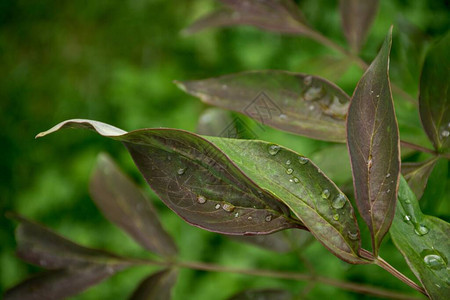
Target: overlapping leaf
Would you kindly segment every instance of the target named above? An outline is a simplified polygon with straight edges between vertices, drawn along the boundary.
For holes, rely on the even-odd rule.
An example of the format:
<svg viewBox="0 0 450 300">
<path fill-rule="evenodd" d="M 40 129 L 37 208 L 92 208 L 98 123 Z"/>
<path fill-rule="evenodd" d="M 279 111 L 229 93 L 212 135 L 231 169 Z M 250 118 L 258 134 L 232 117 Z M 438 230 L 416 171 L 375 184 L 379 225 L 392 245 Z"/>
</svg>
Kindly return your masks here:
<svg viewBox="0 0 450 300">
<path fill-rule="evenodd" d="M 177 249 L 172 239 L 159 222 L 158 216 L 150 202 L 141 192 L 128 177 L 124 175 L 109 156 L 104 153 L 98 156 L 97 165 L 91 178 L 90 187 L 92 198 L 96 204 L 110 221 L 116 224 L 127 232 L 146 249 L 164 256 L 172 256 L 176 254 Z"/>
<path fill-rule="evenodd" d="M 448 52 L 450 45 L 450 32 L 444 38 L 430 49 L 425 60 L 422 72 L 420 84 L 419 109 L 423 126 L 428 136 L 433 143 L 436 150 L 444 152 L 450 152 L 450 93 L 449 89 L 450 67 L 450 59 Z"/>
<path fill-rule="evenodd" d="M 304 34 L 310 31 L 307 26 L 303 17 L 296 4 L 291 0 L 250 0 L 246 1 L 236 0 L 221 0 L 225 7 L 206 16 L 198 20 L 187 28 L 183 33 L 191 34 L 206 28 L 240 25 L 248 25 L 257 27 L 265 30 L 283 33 L 294 34 Z"/>
<path fill-rule="evenodd" d="M 389 79 L 389 55 L 391 46 L 392 32 L 392 27 L 379 53 L 359 82 L 356 88 L 350 104 L 347 120 L 347 133 L 348 145 L 352 166 L 356 202 L 361 215 L 369 227 L 372 237 L 373 253 L 377 255 L 380 244 L 384 236 L 388 231 L 394 216 L 400 169 L 400 156 L 398 127 L 393 104 Z"/>
<path fill-rule="evenodd" d="M 378 0 L 340 0 L 340 12 L 345 36 L 351 47 L 354 52 L 359 52 L 360 49 L 366 38 L 366 36 L 376 15 L 378 7 Z"/>
<path fill-rule="evenodd" d="M 320 77 L 303 74 L 271 70 L 238 73 L 204 80 L 177 82 L 178 86 L 186 92 L 198 97 L 205 103 L 241 113 L 246 115 L 263 124 L 293 133 L 327 141 L 345 142 L 345 120 L 349 103 L 349 97 L 336 85 Z"/>
<path fill-rule="evenodd" d="M 130 300 L 164 300 L 171 299 L 171 295 L 172 289 L 176 282 L 177 276 L 176 270 L 166 269 L 155 273 L 144 279 L 139 285 L 130 298 Z"/>
<path fill-rule="evenodd" d="M 450 243 L 448 238 L 450 235 L 450 224 L 438 218 L 422 214 L 417 199 L 405 180 L 401 178 L 398 196 L 398 202 L 394 220 L 391 227 L 390 232 L 392 238 L 396 246 L 403 255 L 408 264 L 416 276 L 422 283 L 431 299 L 447 299 L 450 294 L 450 274 L 448 265 L 448 261 L 450 257 Z"/>
<path fill-rule="evenodd" d="M 408 163 L 403 163 L 401 167 L 401 171 L 406 180 L 416 196 L 417 200 L 421 198 L 424 192 L 429 177 L 437 161 L 437 158 L 433 158 L 424 162 Z"/>
<path fill-rule="evenodd" d="M 180 130 L 168 129 L 152 129 L 138 130 L 127 133 L 121 130 L 99 122 L 78 119 L 62 122 L 48 131 L 37 135 L 42 136 L 58 130 L 63 127 L 78 127 L 91 129 L 102 135 L 122 141 L 130 152 L 136 164 L 153 190 L 158 194 L 165 204 L 189 223 L 208 230 L 221 233 L 241 235 L 246 234 L 265 234 L 288 228 L 304 228 L 300 222 L 291 217 L 288 207 L 272 194 L 262 189 L 250 179 L 224 154 L 213 144 L 197 135 Z"/>
</svg>

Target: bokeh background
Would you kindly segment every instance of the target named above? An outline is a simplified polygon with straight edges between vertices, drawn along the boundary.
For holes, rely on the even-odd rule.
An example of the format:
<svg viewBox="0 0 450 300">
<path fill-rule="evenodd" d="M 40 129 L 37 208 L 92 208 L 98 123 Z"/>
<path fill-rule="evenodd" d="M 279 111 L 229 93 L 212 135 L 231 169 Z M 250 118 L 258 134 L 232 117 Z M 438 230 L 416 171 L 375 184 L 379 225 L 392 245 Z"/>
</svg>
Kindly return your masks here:
<svg viewBox="0 0 450 300">
<path fill-rule="evenodd" d="M 14 222 L 3 217 L 6 211 L 13 211 L 45 224 L 69 238 L 84 245 L 138 257 L 152 257 L 119 229 L 107 221 L 91 201 L 88 192 L 88 181 L 98 153 L 105 151 L 111 154 L 125 171 L 142 186 L 159 212 L 164 227 L 171 233 L 180 249 L 180 259 L 211 262 L 229 266 L 310 272 L 307 264 L 312 264 L 317 273 L 339 279 L 370 284 L 407 292 L 412 290 L 375 266 L 352 266 L 338 260 L 317 242 L 312 242 L 299 253 L 277 254 L 190 226 L 165 207 L 145 184 L 125 149 L 118 143 L 106 140 L 89 132 L 67 130 L 36 141 L 33 136 L 65 119 L 80 118 L 100 120 L 127 130 L 149 127 L 170 127 L 195 131 L 199 117 L 206 108 L 200 101 L 182 92 L 173 84 L 173 80 L 198 79 L 247 70 L 266 69 L 279 69 L 320 75 L 334 81 L 350 94 L 363 72 L 355 66 L 347 63 L 336 53 L 306 38 L 278 35 L 247 27 L 208 30 L 189 37 L 182 36 L 179 32 L 194 20 L 218 6 L 214 0 L 154 0 L 98 1 L 0 0 L 0 210 L 0 294 L 39 269 L 18 260 L 14 254 Z M 435 39 L 443 36 L 450 27 L 450 5 L 448 0 L 380 0 L 380 10 L 360 55 L 368 62 L 373 59 L 390 25 L 396 25 L 391 63 L 391 79 L 413 96 L 417 95 L 421 65 L 426 48 Z M 224 299 L 245 288 L 272 287 L 286 289 L 308 299 L 364 299 L 364 296 L 321 284 L 311 285 L 307 283 L 222 273 L 208 273 L 183 269 L 173 292 L 174 299 Z M 348 166 L 330 167 L 336 160 L 335 152 L 328 152 L 330 144 L 258 127 L 253 122 L 241 117 L 261 139 L 280 143 L 308 156 L 316 155 L 335 181 L 345 185 L 351 175 Z M 321 0 L 297 0 L 310 25 L 345 47 L 345 40 L 341 28 L 337 1 Z M 152 267 L 139 267 L 122 272 L 81 294 L 73 299 L 125 299 Z M 441 162 L 433 173 L 421 204 L 425 212 L 443 217 L 448 221 L 448 162 Z M 430 145 L 422 131 L 416 108 L 399 99 L 395 99 L 403 138 L 426 146 Z M 403 259 L 387 237 L 380 254 L 409 277 L 413 278 Z M 426 156 L 414 154 L 405 156 L 405 160 L 418 161 Z M 339 155 L 346 155 L 342 149 L 335 149 Z"/>
</svg>

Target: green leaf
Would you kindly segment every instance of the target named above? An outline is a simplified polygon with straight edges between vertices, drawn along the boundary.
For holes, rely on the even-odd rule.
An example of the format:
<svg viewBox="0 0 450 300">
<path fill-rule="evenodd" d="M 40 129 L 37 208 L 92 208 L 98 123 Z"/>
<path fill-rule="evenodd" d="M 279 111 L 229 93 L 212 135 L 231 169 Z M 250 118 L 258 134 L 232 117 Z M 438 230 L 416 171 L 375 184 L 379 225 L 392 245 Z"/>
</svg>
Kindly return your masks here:
<svg viewBox="0 0 450 300">
<path fill-rule="evenodd" d="M 371 230 L 373 251 L 376 257 L 382 239 L 389 229 L 394 216 L 400 170 L 400 152 L 398 126 L 393 105 L 389 79 L 389 56 L 392 38 L 392 26 L 383 45 L 377 56 L 358 83 L 352 98 L 347 119 L 347 131 L 348 145 L 352 166 L 356 202 L 361 215 Z"/>
<path fill-rule="evenodd" d="M 164 300 L 171 299 L 171 295 L 172 289 L 176 282 L 177 276 L 177 271 L 169 269 L 166 269 L 155 273 L 144 279 L 139 285 L 130 298 L 130 300 Z"/>
<path fill-rule="evenodd" d="M 177 253 L 177 249 L 172 239 L 164 229 L 159 221 L 157 213 L 149 201 L 128 177 L 125 176 L 109 156 L 105 154 L 100 154 L 97 160 L 97 164 L 90 181 L 90 192 L 93 200 L 96 204 L 110 221 L 116 224 L 128 233 L 139 243 L 148 250 L 164 256 L 173 256 Z"/>
<path fill-rule="evenodd" d="M 417 200 L 413 192 L 409 187 L 405 179 L 401 178 L 398 196 L 398 202 L 394 220 L 391 227 L 390 232 L 392 238 L 396 246 L 402 254 L 413 272 L 423 285 L 431 299 L 447 299 L 450 294 L 450 274 L 448 266 L 448 260 L 450 257 L 450 244 L 449 240 L 450 232 L 450 224 L 438 218 L 422 214 Z"/>
<path fill-rule="evenodd" d="M 450 152 L 450 93 L 449 89 L 450 67 L 450 58 L 447 51 L 450 49 L 450 32 L 445 37 L 436 44 L 429 50 L 424 63 L 420 83 L 419 109 L 423 126 L 428 136 L 434 145 L 435 149 L 442 152 Z"/>
<path fill-rule="evenodd" d="M 292 294 L 289 292 L 284 290 L 278 289 L 250 289 L 238 293 L 227 299 L 230 300 L 253 300 L 258 299 L 265 300 L 263 299 L 278 300 L 289 300 L 294 299 Z"/>
<path fill-rule="evenodd" d="M 429 177 L 438 159 L 439 158 L 435 157 L 423 162 L 407 163 L 403 163 L 401 167 L 401 171 L 406 180 L 416 196 L 417 200 L 421 198 L 424 192 Z"/>
<path fill-rule="evenodd" d="M 351 47 L 354 52 L 358 53 L 366 38 L 368 32 L 377 12 L 379 0 L 340 0 L 340 12 L 345 36 Z"/>
<path fill-rule="evenodd" d="M 238 165 L 241 170 L 256 182 L 260 186 L 269 191 L 283 201 L 319 241 L 333 253 L 340 258 L 350 263 L 367 263 L 359 257 L 360 241 L 359 230 L 351 203 L 335 184 L 326 177 L 318 167 L 307 158 L 280 146 L 261 141 L 230 139 L 207 137 Z"/>
<path fill-rule="evenodd" d="M 220 27 L 240 25 L 248 25 L 257 27 L 265 30 L 282 33 L 293 34 L 304 34 L 311 31 L 306 24 L 304 19 L 296 4 L 291 0 L 268 1 L 254 0 L 243 1 L 239 0 L 221 0 L 226 7 L 205 16 L 195 22 L 183 31 L 186 34 L 192 34 L 204 29 L 212 27 Z"/>
<path fill-rule="evenodd" d="M 185 131 L 172 129 L 150 129 L 138 130 L 123 134 L 124 131 L 94 121 L 77 119 L 63 122 L 37 136 L 43 136 L 65 127 L 73 127 L 88 128 L 100 134 L 123 142 L 131 154 L 136 164 L 150 186 L 167 206 L 190 224 L 215 232 L 238 235 L 251 234 L 265 234 L 288 228 L 304 228 L 303 224 L 291 217 L 289 208 L 274 195 L 262 189 L 242 172 L 229 158 L 210 142 L 199 136 Z M 108 128 L 108 134 L 103 134 L 104 128 Z"/>
<path fill-rule="evenodd" d="M 192 81 L 176 82 L 179 87 L 188 93 L 200 98 L 205 103 L 241 113 L 246 115 L 265 125 L 293 133 L 327 141 L 345 142 L 345 120 L 349 103 L 349 98 L 347 94 L 334 84 L 320 77 L 303 74 L 271 70 L 238 73 L 210 79 Z"/>
</svg>

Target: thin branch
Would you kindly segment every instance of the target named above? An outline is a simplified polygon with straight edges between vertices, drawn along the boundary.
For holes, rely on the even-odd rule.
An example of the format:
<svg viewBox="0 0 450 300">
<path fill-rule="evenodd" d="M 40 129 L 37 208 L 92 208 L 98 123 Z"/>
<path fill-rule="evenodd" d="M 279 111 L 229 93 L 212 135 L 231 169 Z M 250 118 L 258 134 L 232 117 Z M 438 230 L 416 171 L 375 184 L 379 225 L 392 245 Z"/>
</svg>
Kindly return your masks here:
<svg viewBox="0 0 450 300">
<path fill-rule="evenodd" d="M 408 142 L 402 140 L 401 142 L 400 140 L 401 146 L 412 149 L 423 152 L 428 153 L 435 155 L 439 154 L 435 151 L 431 149 L 426 148 L 419 145 L 418 145 Z"/>
</svg>

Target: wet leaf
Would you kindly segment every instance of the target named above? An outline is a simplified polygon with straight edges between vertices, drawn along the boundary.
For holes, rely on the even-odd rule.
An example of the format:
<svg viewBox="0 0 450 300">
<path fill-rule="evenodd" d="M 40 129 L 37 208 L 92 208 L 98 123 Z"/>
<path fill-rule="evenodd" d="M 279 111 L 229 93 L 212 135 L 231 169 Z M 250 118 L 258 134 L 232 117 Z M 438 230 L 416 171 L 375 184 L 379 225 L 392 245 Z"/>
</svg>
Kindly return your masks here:
<svg viewBox="0 0 450 300">
<path fill-rule="evenodd" d="M 439 151 L 446 152 L 450 152 L 450 93 L 449 89 L 450 67 L 450 58 L 448 54 L 448 49 L 450 49 L 450 32 L 445 37 L 430 49 L 426 57 L 422 71 L 420 85 L 419 108 L 421 118 L 423 126 L 428 136 L 433 143 L 435 148 Z"/>
<path fill-rule="evenodd" d="M 148 129 L 138 130 L 123 134 L 121 130 L 108 130 L 112 134 L 104 135 L 102 131 L 106 126 L 87 120 L 81 120 L 77 119 L 63 122 L 37 136 L 43 136 L 65 127 L 73 127 L 88 128 L 100 134 L 123 142 L 131 154 L 137 166 L 151 187 L 165 203 L 171 209 L 190 224 L 215 232 L 240 235 L 247 234 L 265 234 L 288 228 L 303 228 L 302 224 L 290 216 L 289 208 L 284 204 L 277 197 L 262 189 L 250 179 L 224 154 L 210 142 L 199 136 L 185 131 L 172 129 Z M 270 222 L 266 221 L 270 217 Z"/>
<path fill-rule="evenodd" d="M 139 243 L 148 250 L 164 256 L 172 256 L 177 253 L 177 249 L 172 239 L 164 229 L 159 221 L 157 213 L 149 201 L 128 177 L 124 175 L 109 156 L 105 154 L 101 154 L 98 158 L 96 167 L 90 181 L 90 192 L 93 200 L 96 204 L 110 221 L 116 224 L 128 233 Z"/>
<path fill-rule="evenodd" d="M 422 214 L 417 200 L 413 192 L 409 187 L 405 179 L 401 178 L 398 196 L 398 202 L 394 220 L 391 227 L 390 232 L 392 239 L 397 247 L 404 257 L 413 272 L 423 285 L 431 299 L 447 299 L 450 292 L 450 274 L 448 266 L 448 260 L 450 257 L 450 243 L 448 238 L 450 235 L 450 225 L 444 221 L 435 217 Z"/>
<path fill-rule="evenodd" d="M 39 274 L 24 281 L 6 292 L 4 296 L 4 300 L 50 300 L 65 299 L 68 297 L 73 296 L 111 276 L 118 271 L 125 267 L 122 265 L 112 265 L 92 264 L 88 263 L 85 265 L 80 265 L 64 269 L 53 270 Z"/>
<path fill-rule="evenodd" d="M 366 39 L 367 34 L 378 10 L 378 0 L 340 0 L 340 12 L 345 36 L 351 47 L 354 52 L 358 53 Z"/>
<path fill-rule="evenodd" d="M 416 196 L 417 200 L 421 198 L 425 189 L 429 177 L 437 161 L 437 158 L 433 158 L 424 162 L 412 163 L 403 163 L 401 167 L 401 171 L 406 180 Z"/>
<path fill-rule="evenodd" d="M 389 79 L 389 54 L 391 46 L 392 32 L 392 27 L 380 51 L 357 85 L 349 109 L 347 124 L 348 145 L 352 166 L 356 202 L 361 215 L 371 230 L 373 251 L 376 257 L 382 239 L 389 229 L 394 216 L 400 169 L 400 152 L 398 126 L 393 105 Z"/>
<path fill-rule="evenodd" d="M 172 289 L 176 282 L 177 276 L 177 272 L 174 270 L 166 269 L 152 274 L 141 282 L 130 298 L 130 300 L 164 300 L 171 299 L 171 295 Z"/>
<path fill-rule="evenodd" d="M 293 34 L 304 34 L 311 31 L 306 24 L 304 19 L 296 4 L 291 0 L 279 0 L 275 1 L 265 0 L 250 0 L 246 1 L 236 0 L 221 0 L 225 6 L 224 8 L 209 14 L 198 20 L 183 31 L 186 34 L 192 34 L 201 30 L 212 27 L 220 27 L 240 25 L 248 25 L 257 27 L 265 30 L 282 33 Z"/>
<path fill-rule="evenodd" d="M 326 177 L 317 166 L 307 158 L 283 147 L 265 142 L 211 137 L 207 137 L 238 165 L 241 170 L 256 182 L 260 186 L 269 191 L 283 201 L 319 241 L 338 257 L 350 263 L 367 263 L 359 257 L 360 241 L 359 230 L 351 203 L 335 184 Z"/>
<path fill-rule="evenodd" d="M 346 137 L 345 128 L 345 120 L 349 103 L 349 97 L 338 87 L 332 83 L 320 77 L 283 71 L 267 70 L 238 73 L 204 80 L 177 82 L 178 86 L 188 93 L 200 98 L 205 103 L 241 113 L 246 115 L 265 125 L 293 133 L 327 141 L 344 142 Z"/>
<path fill-rule="evenodd" d="M 232 300 L 257 300 L 255 299 L 262 300 L 289 300 L 293 299 L 293 295 L 289 292 L 284 290 L 278 289 L 250 289 L 238 293 L 231 297 L 227 299 Z"/>
</svg>

